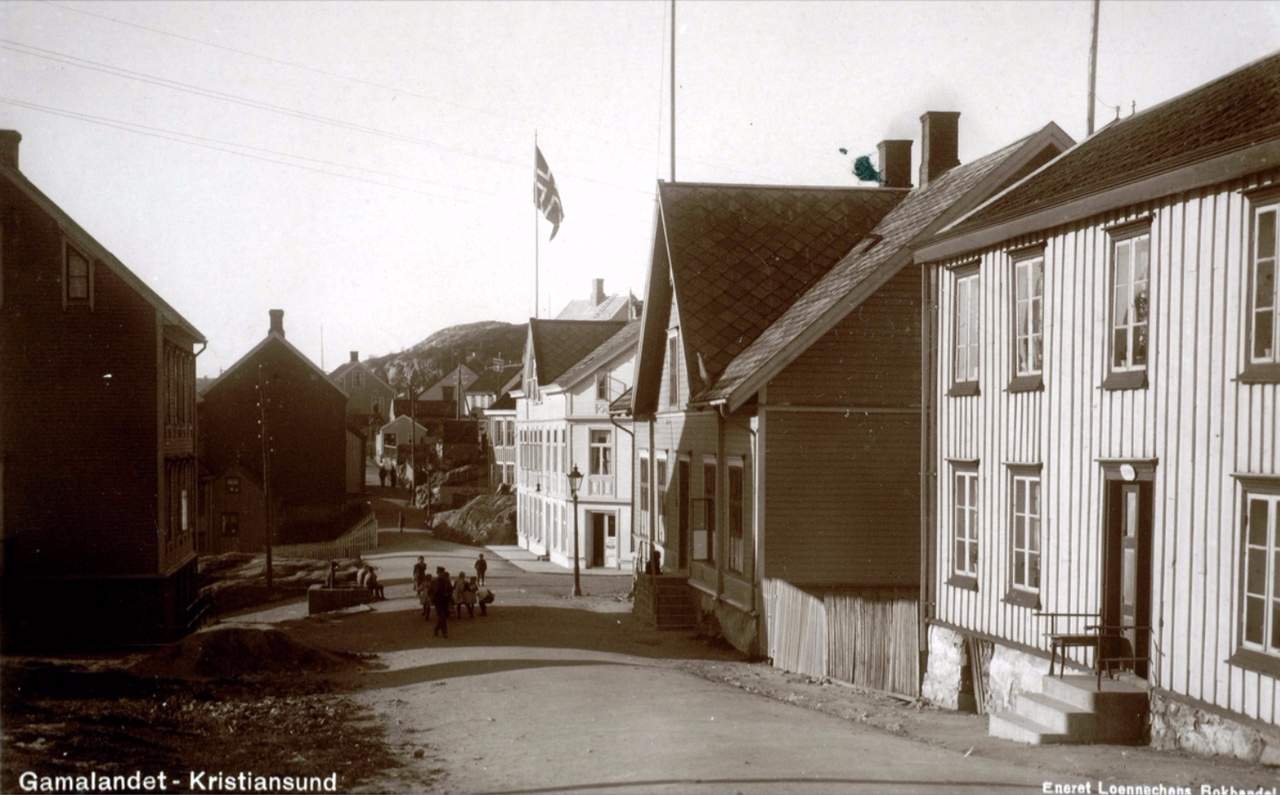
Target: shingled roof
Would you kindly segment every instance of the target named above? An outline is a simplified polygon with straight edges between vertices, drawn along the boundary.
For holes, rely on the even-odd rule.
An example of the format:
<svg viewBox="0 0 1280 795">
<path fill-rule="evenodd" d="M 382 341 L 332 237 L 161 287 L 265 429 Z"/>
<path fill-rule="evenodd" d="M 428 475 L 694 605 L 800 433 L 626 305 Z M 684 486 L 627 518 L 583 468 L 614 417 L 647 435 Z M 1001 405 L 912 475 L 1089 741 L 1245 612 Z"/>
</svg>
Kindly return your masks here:
<svg viewBox="0 0 1280 795">
<path fill-rule="evenodd" d="M 682 332 L 691 369 L 699 356 L 707 373 L 714 377 L 856 244 L 907 192 L 901 189 L 867 188 L 830 188 L 672 183 L 661 183 L 659 197 Z"/>
<path fill-rule="evenodd" d="M 995 191 L 1001 182 L 1010 182 L 1048 160 L 1071 144 L 1071 139 L 1052 122 L 1040 130 L 979 159 L 951 169 L 925 186 L 914 189 L 879 221 L 869 235 L 797 299 L 770 326 L 730 362 L 716 382 L 693 398 L 696 403 L 726 400 L 735 389 L 768 362 L 778 356 L 831 309 L 867 283 L 874 288 L 898 271 L 910 257 L 907 247 L 941 225 L 948 215 L 953 218 Z M 989 177 L 993 178 L 979 196 L 968 196 Z M 967 196 L 970 202 L 956 206 Z"/>
<path fill-rule="evenodd" d="M 530 333 L 537 370 L 538 382 L 543 385 L 553 383 L 570 368 L 627 325 L 624 321 L 589 321 L 530 319 Z"/>
<path fill-rule="evenodd" d="M 1035 174 L 946 231 L 942 237 L 951 237 L 1016 218 L 1047 208 L 1280 136 L 1280 52 L 1252 63 L 1143 112 L 1108 125 Z"/>
<path fill-rule="evenodd" d="M 641 322 L 637 319 L 628 323 L 554 380 L 559 386 L 567 388 L 587 377 L 621 354 L 629 350 L 634 351 L 639 335 Z"/>
<path fill-rule="evenodd" d="M 477 379 L 463 391 L 468 394 L 483 394 L 488 393 L 497 395 L 501 394 L 510 381 L 517 376 L 521 365 L 514 364 L 498 369 L 487 369 L 481 373 Z"/>
</svg>

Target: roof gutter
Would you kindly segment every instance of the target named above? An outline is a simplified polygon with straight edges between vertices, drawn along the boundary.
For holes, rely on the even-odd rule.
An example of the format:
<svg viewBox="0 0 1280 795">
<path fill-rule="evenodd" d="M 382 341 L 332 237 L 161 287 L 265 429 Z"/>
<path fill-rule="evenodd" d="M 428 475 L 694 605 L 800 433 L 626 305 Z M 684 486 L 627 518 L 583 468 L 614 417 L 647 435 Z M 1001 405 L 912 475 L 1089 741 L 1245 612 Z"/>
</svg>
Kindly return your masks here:
<svg viewBox="0 0 1280 795">
<path fill-rule="evenodd" d="M 1272 140 L 1221 155 L 1027 214 L 1011 220 L 938 240 L 917 250 L 914 259 L 918 263 L 948 259 L 992 247 L 1012 238 L 1057 227 L 1112 210 L 1149 200 L 1222 182 L 1280 165 L 1280 140 Z"/>
</svg>

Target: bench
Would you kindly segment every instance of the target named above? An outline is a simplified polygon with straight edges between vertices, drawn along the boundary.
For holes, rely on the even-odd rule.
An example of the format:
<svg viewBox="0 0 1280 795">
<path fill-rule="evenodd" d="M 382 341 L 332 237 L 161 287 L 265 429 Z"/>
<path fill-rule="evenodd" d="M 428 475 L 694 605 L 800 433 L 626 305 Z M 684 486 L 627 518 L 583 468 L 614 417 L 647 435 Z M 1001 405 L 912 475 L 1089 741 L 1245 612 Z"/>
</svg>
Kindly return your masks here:
<svg viewBox="0 0 1280 795">
<path fill-rule="evenodd" d="M 308 615 L 337 610 L 373 601 L 373 592 L 366 588 L 355 586 L 328 588 L 318 584 L 311 586 L 308 590 Z"/>
</svg>

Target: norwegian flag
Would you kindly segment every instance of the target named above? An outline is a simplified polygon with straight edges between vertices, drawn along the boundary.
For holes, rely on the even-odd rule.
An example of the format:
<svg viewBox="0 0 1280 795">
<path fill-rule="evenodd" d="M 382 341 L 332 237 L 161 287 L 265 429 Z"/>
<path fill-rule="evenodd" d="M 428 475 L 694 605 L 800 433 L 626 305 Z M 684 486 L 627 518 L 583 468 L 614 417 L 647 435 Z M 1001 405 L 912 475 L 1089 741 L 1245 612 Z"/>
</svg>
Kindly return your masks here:
<svg viewBox="0 0 1280 795">
<path fill-rule="evenodd" d="M 535 182 L 535 203 L 544 216 L 553 226 L 551 234 L 549 239 L 554 239 L 564 215 L 562 204 L 554 178 L 546 161 L 539 148 L 535 145 L 535 155 L 536 159 L 535 168 L 536 175 Z"/>
</svg>

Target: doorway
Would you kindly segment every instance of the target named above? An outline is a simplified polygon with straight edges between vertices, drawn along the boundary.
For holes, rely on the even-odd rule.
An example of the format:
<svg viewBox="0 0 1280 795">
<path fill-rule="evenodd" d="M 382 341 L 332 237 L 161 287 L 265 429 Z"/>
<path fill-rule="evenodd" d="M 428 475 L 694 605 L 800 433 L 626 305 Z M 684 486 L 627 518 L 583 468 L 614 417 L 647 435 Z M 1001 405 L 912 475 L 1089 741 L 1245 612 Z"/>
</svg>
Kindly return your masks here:
<svg viewBox="0 0 1280 795">
<path fill-rule="evenodd" d="M 689 564 L 690 540 L 689 524 L 690 516 L 690 462 L 686 459 L 679 459 L 677 466 L 678 513 L 677 526 L 679 537 L 679 568 L 687 571 Z"/>
<path fill-rule="evenodd" d="M 615 568 L 618 564 L 618 544 L 615 513 L 591 512 L 590 517 L 591 530 L 592 536 L 590 566 L 595 567 L 609 566 Z"/>
<path fill-rule="evenodd" d="M 1102 614 L 1103 624 L 1109 628 L 1104 639 L 1104 652 L 1109 657 L 1119 659 L 1119 667 L 1130 671 L 1144 679 L 1148 677 L 1151 640 L 1151 590 L 1152 482 L 1148 480 L 1128 482 L 1108 479 L 1105 492 L 1106 506 Z"/>
</svg>

